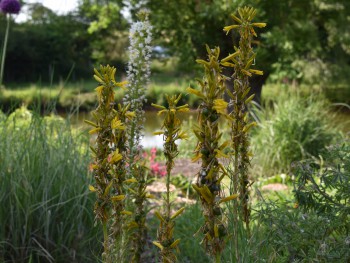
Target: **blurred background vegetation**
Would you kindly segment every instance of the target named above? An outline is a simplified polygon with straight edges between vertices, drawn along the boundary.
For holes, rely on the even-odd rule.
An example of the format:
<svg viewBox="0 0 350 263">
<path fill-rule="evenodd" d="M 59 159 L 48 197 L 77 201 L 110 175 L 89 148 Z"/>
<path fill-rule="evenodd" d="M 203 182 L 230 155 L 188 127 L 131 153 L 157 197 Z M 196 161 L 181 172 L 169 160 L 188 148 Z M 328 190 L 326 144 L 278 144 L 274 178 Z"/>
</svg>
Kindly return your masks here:
<svg viewBox="0 0 350 263">
<path fill-rule="evenodd" d="M 65 93 L 74 93 L 72 89 L 84 93 L 93 89 L 86 80 L 91 80 L 92 68 L 101 63 L 114 65 L 124 73 L 127 58 L 128 32 L 130 21 L 135 18 L 137 11 L 145 7 L 151 11 L 151 21 L 154 27 L 154 47 L 153 80 L 158 84 L 162 84 L 164 79 L 172 83 L 176 90 L 182 87 L 178 82 L 185 80 L 185 86 L 191 82 L 185 77 L 193 77 L 198 75 L 195 59 L 205 56 L 205 43 L 212 47 L 220 45 L 223 57 L 233 51 L 232 40 L 238 40 L 237 32 L 226 36 L 222 29 L 226 25 L 232 24 L 231 13 L 241 5 L 251 5 L 259 10 L 257 20 L 269 24 L 266 28 L 260 30 L 259 38 L 255 42 L 257 53 L 256 65 L 265 72 L 264 76 L 254 77 L 251 84 L 259 102 L 263 86 L 277 84 L 275 91 L 290 86 L 312 92 L 320 92 L 333 102 L 350 102 L 349 76 L 350 66 L 350 31 L 348 25 L 350 21 L 350 2 L 345 0 L 314 0 L 310 1 L 294 0 L 239 0 L 235 1 L 213 0 L 208 1 L 188 0 L 153 0 L 149 1 L 121 0 L 79 0 L 77 9 L 65 14 L 59 15 L 39 3 L 22 3 L 28 19 L 23 22 L 12 24 L 5 68 L 5 86 L 8 90 L 27 88 L 32 84 L 38 87 L 59 90 L 62 86 L 69 87 Z M 0 36 L 4 36 L 6 20 L 3 13 L 0 17 Z M 1 93 L 0 98 L 3 102 L 19 97 L 15 94 Z M 77 102 L 76 98 L 72 94 L 64 99 Z M 67 82 L 72 82 L 76 85 L 67 86 Z"/>
</svg>

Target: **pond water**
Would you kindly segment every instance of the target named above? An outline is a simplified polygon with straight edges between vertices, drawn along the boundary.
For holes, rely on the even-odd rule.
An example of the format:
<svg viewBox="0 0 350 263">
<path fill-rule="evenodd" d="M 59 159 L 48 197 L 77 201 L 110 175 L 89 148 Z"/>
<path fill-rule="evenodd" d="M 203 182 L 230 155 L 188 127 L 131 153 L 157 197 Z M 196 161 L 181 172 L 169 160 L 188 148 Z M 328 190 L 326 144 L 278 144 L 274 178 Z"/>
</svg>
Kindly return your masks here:
<svg viewBox="0 0 350 263">
<path fill-rule="evenodd" d="M 145 113 L 146 120 L 144 132 L 144 136 L 141 142 L 142 146 L 146 148 L 153 148 L 151 147 L 162 148 L 163 146 L 163 135 L 153 135 L 154 132 L 161 129 L 162 122 L 163 120 L 163 116 L 158 116 L 156 111 L 149 111 Z M 84 126 L 89 127 L 84 123 L 84 119 L 92 120 L 91 115 L 85 112 L 82 112 L 77 115 L 71 116 L 71 122 L 73 126 Z M 196 115 L 197 115 L 195 111 L 191 112 L 179 114 L 179 118 L 183 120 L 183 125 L 187 126 L 189 122 L 192 122 L 196 120 Z"/>
<path fill-rule="evenodd" d="M 162 123 L 163 117 L 156 114 L 158 113 L 154 111 L 150 111 L 145 113 L 146 120 L 145 127 L 145 135 L 141 143 L 143 147 L 148 148 L 156 147 L 161 149 L 163 145 L 163 135 L 153 135 L 153 132 L 160 130 Z M 337 111 L 332 114 L 332 119 L 334 120 L 334 124 L 338 126 L 344 133 L 350 133 L 350 111 Z M 73 116 L 71 120 L 74 126 L 78 126 L 85 125 L 83 121 L 85 119 L 91 120 L 91 114 L 82 112 L 77 115 Z M 191 123 L 195 123 L 197 114 L 196 111 L 194 111 L 187 113 L 182 113 L 179 117 L 184 121 L 184 125 L 188 127 Z"/>
</svg>

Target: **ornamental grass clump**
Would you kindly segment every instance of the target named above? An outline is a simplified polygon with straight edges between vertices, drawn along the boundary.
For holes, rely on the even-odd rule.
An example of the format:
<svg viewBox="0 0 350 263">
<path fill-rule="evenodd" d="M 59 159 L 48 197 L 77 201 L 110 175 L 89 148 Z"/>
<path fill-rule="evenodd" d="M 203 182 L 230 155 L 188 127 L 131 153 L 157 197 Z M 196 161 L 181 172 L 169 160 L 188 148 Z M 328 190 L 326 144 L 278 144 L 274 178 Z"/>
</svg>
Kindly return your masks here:
<svg viewBox="0 0 350 263">
<path fill-rule="evenodd" d="M 228 158 L 229 156 L 224 153 L 231 141 L 226 141 L 220 145 L 222 134 L 219 130 L 219 120 L 221 116 L 230 118 L 226 113 L 227 103 L 223 99 L 224 93 L 226 89 L 224 84 L 226 77 L 221 74 L 221 69 L 219 61 L 220 49 L 217 47 L 211 50 L 207 45 L 208 61 L 197 60 L 197 63 L 202 64 L 205 71 L 205 75 L 203 80 L 198 80 L 201 89 L 197 90 L 189 87 L 187 91 L 199 97 L 201 101 L 199 108 L 198 119 L 199 125 L 194 126 L 194 132 L 198 140 L 197 146 L 195 150 L 196 156 L 191 160 L 196 161 L 201 159 L 202 163 L 201 169 L 198 174 L 197 183 L 193 184 L 193 187 L 199 195 L 202 204 L 205 223 L 201 228 L 204 235 L 203 241 L 207 252 L 211 255 L 216 262 L 220 262 L 225 243 L 224 239 L 227 234 L 227 230 L 220 203 L 235 199 L 237 195 L 233 194 L 223 199 L 223 192 L 221 186 L 221 181 L 227 173 L 225 168 L 219 163 L 219 158 Z"/>
<path fill-rule="evenodd" d="M 179 216 L 184 211 L 184 207 L 181 208 L 173 214 L 171 213 L 170 190 L 170 179 L 171 171 L 174 166 L 174 160 L 179 153 L 176 141 L 188 138 L 187 134 L 181 129 L 181 121 L 177 115 L 178 113 L 189 111 L 188 105 L 177 106 L 177 104 L 181 98 L 181 94 L 178 96 L 166 96 L 167 101 L 169 106 L 166 108 L 160 105 L 152 104 L 155 107 L 159 109 L 158 115 L 165 114 L 165 116 L 162 127 L 163 130 L 155 133 L 157 135 L 163 135 L 164 141 L 164 150 L 163 150 L 166 160 L 166 185 L 165 208 L 163 212 L 161 213 L 157 211 L 155 213 L 156 217 L 160 220 L 160 224 L 157 235 L 157 241 L 152 242 L 160 249 L 161 258 L 163 263 L 171 263 L 177 260 L 174 250 L 177 249 L 180 239 L 174 240 L 174 234 L 175 218 Z"/>
<path fill-rule="evenodd" d="M 146 193 L 147 177 L 148 172 L 143 162 L 140 162 L 142 153 L 142 148 L 140 141 L 143 135 L 144 125 L 145 120 L 143 107 L 146 100 L 145 93 L 149 83 L 150 71 L 150 60 L 152 48 L 150 45 L 152 38 L 151 32 L 152 28 L 149 22 L 147 12 L 140 12 L 138 16 L 140 20 L 132 24 L 130 31 L 129 59 L 127 71 L 127 79 L 128 81 L 126 94 L 123 100 L 125 104 L 130 104 L 130 110 L 135 113 L 135 117 L 126 123 L 126 130 L 128 135 L 128 139 L 126 143 L 127 151 L 127 156 L 128 171 L 126 175 L 131 184 L 127 190 L 130 197 L 127 201 L 127 208 L 133 211 L 133 219 L 128 223 L 130 237 L 132 241 L 131 251 L 133 262 L 141 262 L 141 255 L 144 249 L 146 242 L 146 215 L 145 206 L 146 198 L 151 196 Z"/>
<path fill-rule="evenodd" d="M 123 87 L 125 83 L 115 81 L 116 68 L 108 66 L 101 66 L 99 71 L 95 69 L 94 79 L 101 85 L 96 88 L 99 103 L 97 108 L 92 114 L 95 122 L 85 121 L 94 127 L 89 133 L 97 135 L 95 147 L 90 147 L 94 155 L 94 162 L 91 166 L 95 180 L 95 185 L 89 187 L 91 191 L 97 192 L 97 199 L 94 209 L 97 219 L 103 224 L 104 244 L 103 261 L 108 262 L 123 261 L 124 251 L 120 249 L 121 243 L 122 233 L 125 227 L 125 216 L 129 215 L 129 212 L 124 210 L 125 188 L 124 184 L 125 182 L 126 166 L 125 158 L 126 146 L 125 148 L 126 136 L 125 125 L 126 119 L 131 119 L 134 114 L 128 111 L 128 106 L 123 107 L 119 104 L 117 110 L 113 109 L 115 105 L 114 90 L 117 87 Z"/>
</svg>

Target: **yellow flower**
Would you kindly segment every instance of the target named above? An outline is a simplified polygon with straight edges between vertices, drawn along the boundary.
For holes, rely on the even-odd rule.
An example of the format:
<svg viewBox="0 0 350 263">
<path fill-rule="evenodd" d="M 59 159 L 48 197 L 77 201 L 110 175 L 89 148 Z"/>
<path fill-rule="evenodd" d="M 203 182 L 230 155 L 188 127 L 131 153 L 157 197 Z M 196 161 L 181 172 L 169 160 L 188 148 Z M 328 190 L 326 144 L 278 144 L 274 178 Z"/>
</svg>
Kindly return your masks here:
<svg viewBox="0 0 350 263">
<path fill-rule="evenodd" d="M 226 114 L 226 111 L 228 103 L 222 99 L 216 99 L 215 101 L 214 99 L 214 104 L 213 109 L 215 109 L 218 113 L 222 114 Z"/>
<path fill-rule="evenodd" d="M 90 136 L 91 135 L 96 133 L 100 131 L 102 129 L 100 128 L 95 128 L 89 131 Z"/>
<path fill-rule="evenodd" d="M 251 69 L 249 69 L 249 73 L 250 72 L 257 75 L 263 75 L 263 71 Z"/>
<path fill-rule="evenodd" d="M 98 86 L 95 90 L 97 93 L 99 98 L 101 98 L 104 86 Z"/>
<path fill-rule="evenodd" d="M 126 112 L 125 116 L 129 119 L 131 119 L 135 117 L 136 116 L 135 112 L 131 112 L 129 111 L 127 112 Z"/>
<path fill-rule="evenodd" d="M 117 150 L 113 152 L 113 154 L 108 156 L 108 162 L 112 163 L 112 164 L 117 162 L 120 161 L 123 157 L 119 152 L 118 148 Z"/>
<path fill-rule="evenodd" d="M 188 92 L 202 98 L 206 98 L 205 97 L 202 92 L 201 92 L 190 87 L 189 87 L 185 90 Z"/>
<path fill-rule="evenodd" d="M 252 27 L 253 26 L 257 27 L 262 28 L 266 26 L 266 23 L 252 23 Z"/>
<path fill-rule="evenodd" d="M 88 187 L 91 192 L 96 192 L 96 190 L 94 186 L 90 185 L 88 186 L 90 187 Z"/>
<path fill-rule="evenodd" d="M 230 30 L 234 29 L 239 27 L 239 25 L 233 25 L 229 26 L 225 26 L 223 30 L 227 33 L 225 34 L 228 34 Z"/>
<path fill-rule="evenodd" d="M 111 128 L 114 129 L 124 130 L 125 128 L 125 126 L 118 117 L 116 117 L 112 120 L 111 124 Z"/>
</svg>

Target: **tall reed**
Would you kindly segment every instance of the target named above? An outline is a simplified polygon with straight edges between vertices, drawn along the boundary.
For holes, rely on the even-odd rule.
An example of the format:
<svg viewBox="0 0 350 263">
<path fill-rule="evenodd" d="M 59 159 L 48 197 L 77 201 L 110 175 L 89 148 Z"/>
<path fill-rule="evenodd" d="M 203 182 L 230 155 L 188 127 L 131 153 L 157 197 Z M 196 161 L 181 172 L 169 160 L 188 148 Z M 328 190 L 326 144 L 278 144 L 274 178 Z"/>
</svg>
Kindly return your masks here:
<svg viewBox="0 0 350 263">
<path fill-rule="evenodd" d="M 233 29 L 237 29 L 240 36 L 239 47 L 234 47 L 235 52 L 222 60 L 221 65 L 234 68 L 234 72 L 232 76 L 233 84 L 233 92 L 227 89 L 227 93 L 230 98 L 230 103 L 233 109 L 229 114 L 232 120 L 230 124 L 231 128 L 231 138 L 233 146 L 233 160 L 230 161 L 233 165 L 233 171 L 230 171 L 231 176 L 230 189 L 230 194 L 239 192 L 239 201 L 234 203 L 232 216 L 231 220 L 234 225 L 234 244 L 236 256 L 236 261 L 240 263 L 238 245 L 238 219 L 237 215 L 239 214 L 241 219 L 245 224 L 248 237 L 250 232 L 250 217 L 249 192 L 250 183 L 248 175 L 248 169 L 250 162 L 251 154 L 249 150 L 249 139 L 248 132 L 256 123 L 249 120 L 248 104 L 253 100 L 255 94 L 249 95 L 251 89 L 249 79 L 253 74 L 262 75 L 262 71 L 250 68 L 255 62 L 256 54 L 252 47 L 252 41 L 257 35 L 253 27 L 265 27 L 266 23 L 253 23 L 252 20 L 256 16 L 257 10 L 251 7 L 238 8 L 239 18 L 235 15 L 231 15 L 232 19 L 238 24 L 224 27 L 224 31 L 228 33 Z"/>
<path fill-rule="evenodd" d="M 161 258 L 163 263 L 171 263 L 177 260 L 176 256 L 173 251 L 178 245 L 181 239 L 174 240 L 174 234 L 175 218 L 181 214 L 184 210 L 184 207 L 180 209 L 172 215 L 171 211 L 170 190 L 170 181 L 171 171 L 174 165 L 174 160 L 179 153 L 176 141 L 179 140 L 188 138 L 187 134 L 181 129 L 181 121 L 178 117 L 177 114 L 181 112 L 185 112 L 189 111 L 188 105 L 177 106 L 177 105 L 181 98 L 181 94 L 178 96 L 166 96 L 168 104 L 168 108 L 159 105 L 153 104 L 152 105 L 159 109 L 158 115 L 165 114 L 165 116 L 162 127 L 163 131 L 156 132 L 157 135 L 164 135 L 164 150 L 163 150 L 166 160 L 166 187 L 165 208 L 163 213 L 155 212 L 155 214 L 160 221 L 157 237 L 157 241 L 152 242 L 160 249 Z"/>
</svg>

